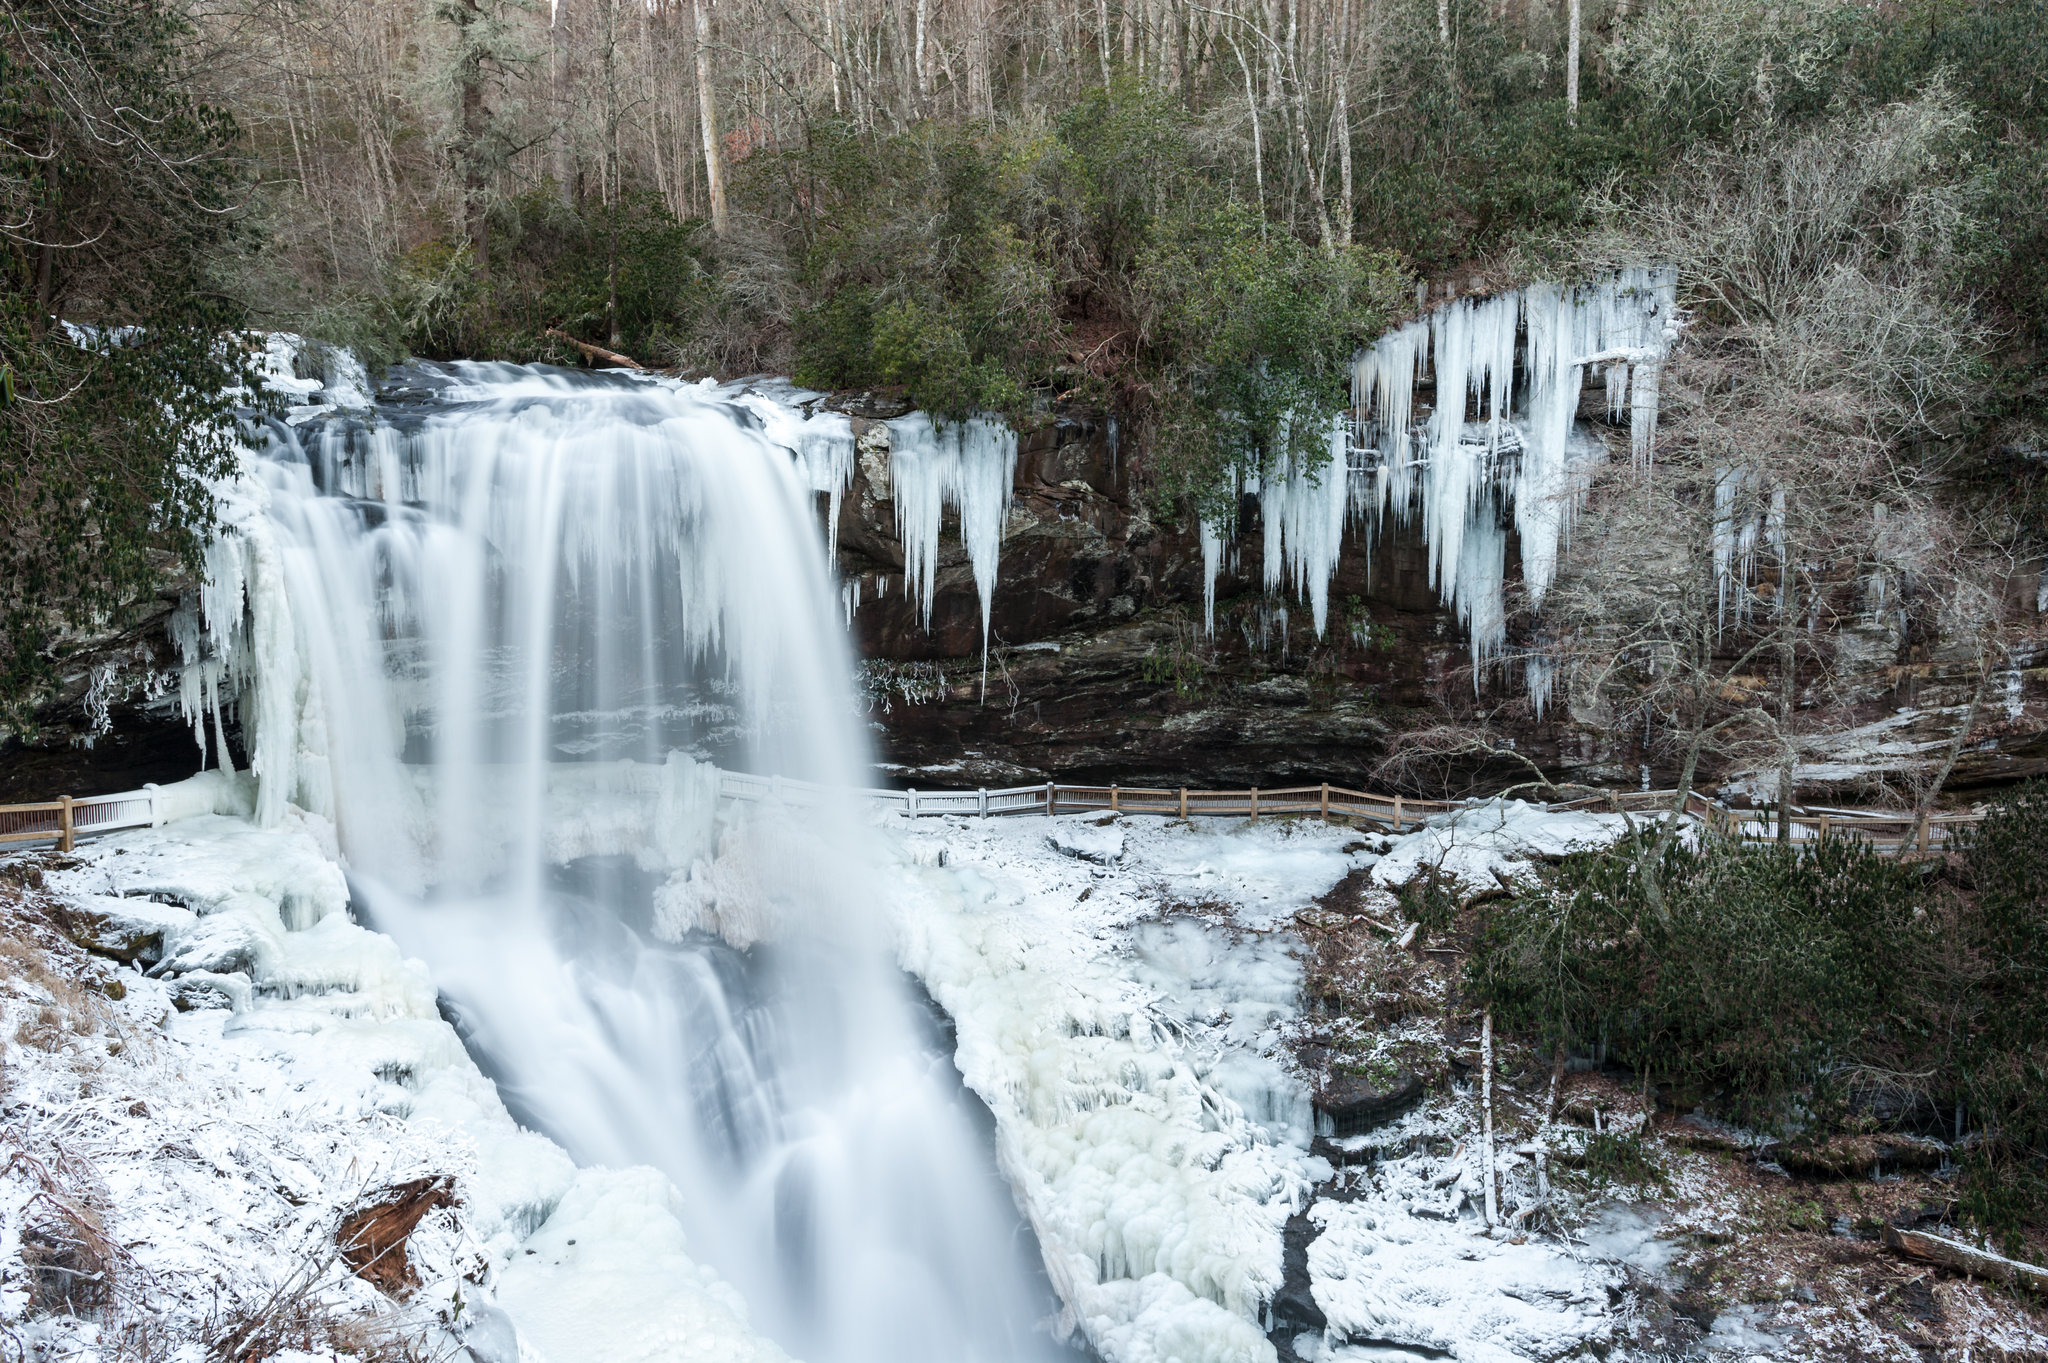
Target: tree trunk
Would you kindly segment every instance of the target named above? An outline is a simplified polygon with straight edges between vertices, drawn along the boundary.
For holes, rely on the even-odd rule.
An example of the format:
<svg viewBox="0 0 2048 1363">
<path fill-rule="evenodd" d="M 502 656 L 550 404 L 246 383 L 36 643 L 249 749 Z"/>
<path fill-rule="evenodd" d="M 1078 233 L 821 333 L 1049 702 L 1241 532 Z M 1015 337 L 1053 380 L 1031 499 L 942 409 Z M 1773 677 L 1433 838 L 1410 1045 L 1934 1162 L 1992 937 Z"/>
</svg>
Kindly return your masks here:
<svg viewBox="0 0 2048 1363">
<path fill-rule="evenodd" d="M 1582 19 L 1581 0 L 1569 0 L 1568 15 L 1568 39 L 1566 73 L 1566 92 L 1569 120 L 1575 127 L 1579 101 L 1579 87 Z"/>
<path fill-rule="evenodd" d="M 607 291 L 606 312 L 609 343 L 614 349 L 623 343 L 618 304 L 618 217 L 621 185 L 618 146 L 620 112 L 616 73 L 618 0 L 605 0 L 605 43 L 603 58 L 605 137 L 604 197 L 607 209 Z"/>
<path fill-rule="evenodd" d="M 1355 209 L 1353 167 L 1348 95 L 1350 65 L 1352 19 L 1351 0 L 1343 0 L 1340 12 L 1338 38 L 1335 101 L 1340 180 L 1340 198 L 1337 237 L 1339 245 L 1347 247 L 1351 244 Z"/>
<path fill-rule="evenodd" d="M 467 29 L 483 19 L 475 0 L 466 0 L 463 40 L 467 49 L 460 63 L 461 161 L 465 224 L 472 251 L 474 271 L 480 280 L 490 276 L 490 250 L 488 216 L 488 184 L 484 162 L 484 144 L 488 114 L 485 108 L 481 51 L 475 47 Z"/>
<path fill-rule="evenodd" d="M 1778 804 L 1777 839 L 1781 844 L 1790 844 L 1791 810 L 1796 793 L 1794 783 L 1796 753 L 1793 745 L 1792 724 L 1796 701 L 1796 657 L 1794 624 L 1787 595 L 1788 583 L 1781 577 L 1779 608 L 1779 664 L 1780 674 L 1779 723 L 1781 747 L 1777 795 Z"/>
<path fill-rule="evenodd" d="M 1925 855 L 1930 849 L 1930 834 L 1929 823 L 1934 806 L 1974 727 L 1989 685 L 1993 657 L 1987 647 L 1981 654 L 1978 675 L 1963 723 L 1947 747 L 1942 765 L 1932 781 L 1924 788 L 1916 805 L 1913 841 L 1920 853 Z"/>
<path fill-rule="evenodd" d="M 695 67 L 707 186 L 714 234 L 722 238 L 729 233 L 729 217 L 717 117 L 715 89 L 712 82 L 709 48 L 711 37 L 709 9 L 714 0 L 692 0 L 696 41 Z"/>
<path fill-rule="evenodd" d="M 570 126 L 572 100 L 570 63 L 569 0 L 555 0 L 550 25 L 552 99 L 554 104 L 554 128 L 550 141 L 550 172 L 555 181 L 558 200 L 565 207 L 574 207 L 573 137 Z"/>
</svg>

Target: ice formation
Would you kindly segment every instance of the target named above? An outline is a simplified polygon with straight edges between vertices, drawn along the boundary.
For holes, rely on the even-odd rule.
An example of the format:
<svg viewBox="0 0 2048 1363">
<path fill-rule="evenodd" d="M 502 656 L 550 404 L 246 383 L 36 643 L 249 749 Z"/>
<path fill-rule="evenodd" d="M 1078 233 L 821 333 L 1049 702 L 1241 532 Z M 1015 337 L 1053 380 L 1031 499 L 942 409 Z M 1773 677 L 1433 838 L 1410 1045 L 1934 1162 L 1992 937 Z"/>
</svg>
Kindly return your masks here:
<svg viewBox="0 0 2048 1363">
<path fill-rule="evenodd" d="M 1342 829 L 1310 825 L 1189 830 L 1163 818 L 1126 817 L 1104 827 L 1087 817 L 929 820 L 900 829 L 912 855 L 891 898 L 904 960 L 956 1022 L 956 1064 L 996 1116 L 998 1157 L 1032 1223 L 1071 1329 L 1111 1363 L 1272 1363 L 1261 1320 L 1282 1279 L 1282 1229 L 1329 1167 L 1306 1152 L 1313 1130 L 1306 1087 L 1283 1058 L 1279 1030 L 1297 1010 L 1301 969 L 1279 927 L 1359 864 L 1356 841 Z M 1159 916 L 1162 895 L 1225 910 L 1223 921 Z"/>
<path fill-rule="evenodd" d="M 1458 299 L 1389 332 L 1353 363 L 1353 422 L 1332 434 L 1330 459 L 1304 468 L 1287 461 L 1261 492 L 1265 539 L 1265 585 L 1270 592 L 1286 582 L 1310 602 L 1319 635 L 1326 626 L 1327 596 L 1342 533 L 1355 515 L 1370 536 L 1390 513 L 1398 523 L 1418 523 L 1427 546 L 1430 581 L 1467 631 L 1476 674 L 1507 641 L 1503 586 L 1510 528 L 1519 540 L 1523 584 L 1537 606 L 1555 577 L 1558 551 L 1592 465 L 1604 456 L 1599 440 L 1580 432 L 1576 418 L 1586 369 L 1604 376 L 1610 420 L 1629 417 L 1633 457 L 1646 465 L 1653 459 L 1660 365 L 1677 335 L 1675 273 L 1637 267 L 1581 287 L 1540 283 L 1497 297 Z M 1206 522 L 1202 528 L 1206 621 L 1213 632 L 1214 585 L 1222 563 L 1223 530 Z M 1418 423 L 1416 390 L 1434 371 L 1435 407 Z"/>
<path fill-rule="evenodd" d="M 924 412 L 915 412 L 888 423 L 891 436 L 889 475 L 899 541 L 904 551 L 906 591 L 929 627 L 934 596 L 939 530 L 945 505 L 957 508 L 961 541 L 968 556 L 979 599 L 985 660 L 1002 535 L 1010 504 L 1016 464 L 1017 435 L 1000 419 L 980 417 L 937 425 Z"/>
</svg>

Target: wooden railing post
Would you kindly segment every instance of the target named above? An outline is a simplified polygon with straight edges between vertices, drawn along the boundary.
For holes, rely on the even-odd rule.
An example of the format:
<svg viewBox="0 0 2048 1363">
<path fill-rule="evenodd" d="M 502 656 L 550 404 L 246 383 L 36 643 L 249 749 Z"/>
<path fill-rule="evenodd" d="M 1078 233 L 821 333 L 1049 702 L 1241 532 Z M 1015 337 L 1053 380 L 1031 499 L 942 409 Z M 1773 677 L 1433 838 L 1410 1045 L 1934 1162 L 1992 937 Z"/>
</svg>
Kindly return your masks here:
<svg viewBox="0 0 2048 1363">
<path fill-rule="evenodd" d="M 1330 788 L 1329 783 L 1323 782 L 1321 788 L 1320 816 L 1325 820 L 1329 818 L 1330 802 Z"/>
<path fill-rule="evenodd" d="M 988 788 L 980 788 L 978 792 L 978 813 L 980 817 L 985 819 L 988 815 Z"/>
<path fill-rule="evenodd" d="M 1822 813 L 1819 817 L 1818 833 L 1820 842 L 1825 843 L 1830 835 L 1830 816 L 1826 813 Z"/>
<path fill-rule="evenodd" d="M 64 853 L 71 853 L 74 848 L 74 830 L 72 797 L 65 795 L 60 797 L 60 833 L 59 850 Z"/>
<path fill-rule="evenodd" d="M 1178 817 L 1184 821 L 1188 816 L 1188 789 L 1184 786 L 1178 789 Z"/>
<path fill-rule="evenodd" d="M 918 798 L 917 791 L 911 787 L 907 792 L 907 809 L 909 817 L 915 819 L 918 815 Z"/>
<path fill-rule="evenodd" d="M 1052 816 L 1055 812 L 1056 799 L 1054 782 L 1048 781 L 1045 788 L 1045 809 L 1048 817 Z"/>
<path fill-rule="evenodd" d="M 1258 788 L 1254 787 L 1250 789 L 1250 818 L 1255 822 L 1259 815 L 1258 798 Z"/>
<path fill-rule="evenodd" d="M 1114 811 L 1119 809 L 1119 787 L 1114 784 L 1110 788 L 1110 809 Z"/>
<path fill-rule="evenodd" d="M 1393 798 L 1393 825 L 1396 832 L 1400 832 L 1403 827 L 1403 801 L 1401 796 L 1397 794 Z"/>
</svg>

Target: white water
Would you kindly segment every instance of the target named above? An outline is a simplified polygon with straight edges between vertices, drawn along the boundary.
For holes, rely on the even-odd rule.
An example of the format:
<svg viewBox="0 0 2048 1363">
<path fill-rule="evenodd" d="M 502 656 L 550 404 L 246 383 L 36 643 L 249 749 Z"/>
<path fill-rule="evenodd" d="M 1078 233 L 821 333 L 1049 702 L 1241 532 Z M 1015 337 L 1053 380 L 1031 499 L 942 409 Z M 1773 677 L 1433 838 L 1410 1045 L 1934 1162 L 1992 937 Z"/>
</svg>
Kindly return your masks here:
<svg viewBox="0 0 2048 1363">
<path fill-rule="evenodd" d="M 427 964 L 511 1108 L 588 1163 L 656 1165 L 681 1189 L 693 1252 L 741 1291 L 757 1327 L 811 1363 L 1037 1359 L 1055 1352 L 1035 1321 L 1049 1306 L 949 1064 L 881 936 L 853 824 L 828 809 L 744 821 L 712 807 L 700 760 L 848 787 L 866 784 L 869 757 L 851 711 L 848 660 L 814 498 L 839 491 L 852 456 L 845 423 L 730 390 L 497 365 L 413 370 L 413 402 L 271 433 L 270 446 L 235 495 L 201 608 L 181 621 L 195 685 L 234 689 L 269 813 L 290 799 L 335 817 L 361 909 Z"/>
</svg>

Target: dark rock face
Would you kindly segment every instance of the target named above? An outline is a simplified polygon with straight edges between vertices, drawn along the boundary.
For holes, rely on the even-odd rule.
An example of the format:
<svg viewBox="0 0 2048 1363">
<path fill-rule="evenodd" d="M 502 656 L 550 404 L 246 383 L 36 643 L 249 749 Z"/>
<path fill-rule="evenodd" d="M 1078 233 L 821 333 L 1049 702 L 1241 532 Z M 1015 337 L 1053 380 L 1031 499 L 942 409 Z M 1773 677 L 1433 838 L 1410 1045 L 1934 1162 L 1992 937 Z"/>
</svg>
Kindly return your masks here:
<svg viewBox="0 0 2048 1363">
<path fill-rule="evenodd" d="M 178 660 L 165 626 L 189 580 L 179 577 L 170 582 L 161 594 L 137 604 L 107 629 L 57 638 L 51 648 L 57 680 L 25 729 L 0 735 L 0 803 L 35 802 L 66 794 L 80 797 L 135 789 L 146 782 L 172 782 L 192 775 L 199 768 L 199 751 L 190 726 L 179 712 L 177 693 Z M 238 766 L 245 760 L 240 749 L 230 747 Z"/>
<path fill-rule="evenodd" d="M 950 516 L 942 528 L 929 630 L 903 589 L 902 558 L 881 450 L 865 448 L 839 523 L 841 574 L 862 584 L 853 637 L 864 664 L 864 699 L 885 759 L 909 776 L 926 770 L 935 784 L 1018 784 L 1050 778 L 1178 785 L 1364 781 L 1391 731 L 1432 710 L 1434 693 L 1466 666 L 1464 641 L 1428 586 L 1423 545 L 1413 536 L 1386 535 L 1367 552 L 1349 548 L 1332 589 L 1328 627 L 1318 639 L 1305 604 L 1267 598 L 1260 583 L 1262 544 L 1252 500 L 1246 529 L 1217 582 L 1216 636 L 1204 632 L 1201 552 L 1192 527 L 1154 524 L 1100 427 L 1068 418 L 1024 437 L 992 611 L 985 692 L 979 607 L 969 564 Z"/>
<path fill-rule="evenodd" d="M 1335 1126 L 1335 1134 L 1338 1138 L 1366 1133 L 1402 1112 L 1423 1096 L 1424 1084 L 1418 1076 L 1404 1069 L 1396 1069 L 1384 1074 L 1341 1073 L 1333 1077 L 1317 1096 L 1315 1105 L 1319 1113 L 1328 1116 Z"/>
<path fill-rule="evenodd" d="M 1099 784 L 1235 787 L 1323 783 L 1370 786 L 1390 736 L 1444 720 L 1448 703 L 1471 702 L 1475 685 L 1464 631 L 1437 598 L 1420 529 L 1387 518 L 1376 536 L 1353 523 L 1330 590 L 1327 626 L 1317 635 L 1306 602 L 1263 592 L 1263 532 L 1256 498 L 1242 499 L 1238 536 L 1216 585 L 1214 636 L 1204 629 L 1201 554 L 1193 526 L 1155 523 L 1101 423 L 1070 412 L 1023 436 L 992 609 L 985 683 L 980 610 L 969 563 L 950 514 L 942 526 L 929 627 L 904 591 L 902 550 L 889 489 L 886 427 L 856 415 L 861 457 L 838 521 L 840 571 L 860 592 L 852 633 L 862 664 L 863 701 L 882 758 L 902 780 L 941 787 L 1023 785 L 1053 778 Z M 1496 730 L 1558 779 L 1635 787 L 1647 762 L 1655 786 L 1674 785 L 1676 772 L 1596 711 L 1559 703 L 1540 723 L 1519 688 L 1494 672 L 1482 682 Z M 1909 708 L 1961 707 L 1973 688 L 1968 663 L 1933 644 L 1850 623 L 1839 630 L 1854 678 L 1849 698 L 1813 727 L 1850 730 Z M 2021 658 L 2022 690 L 1984 708 L 1978 746 L 1962 758 L 1948 784 L 1958 790 L 2048 773 L 2046 638 Z M 1873 740 L 1869 754 L 1845 754 L 1838 782 L 1801 785 L 1804 798 L 1872 799 L 1890 760 L 1874 743 L 1944 740 L 1955 718 L 1935 713 Z M 1526 769 L 1446 773 L 1483 787 L 1526 778 Z M 1509 538 L 1509 575 L 1515 574 L 1519 549 Z"/>
</svg>

